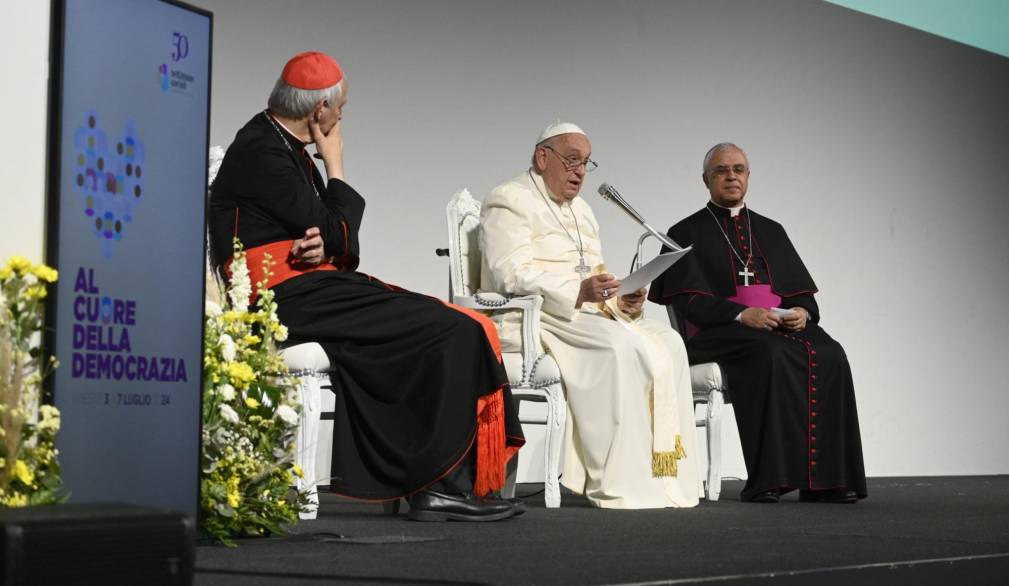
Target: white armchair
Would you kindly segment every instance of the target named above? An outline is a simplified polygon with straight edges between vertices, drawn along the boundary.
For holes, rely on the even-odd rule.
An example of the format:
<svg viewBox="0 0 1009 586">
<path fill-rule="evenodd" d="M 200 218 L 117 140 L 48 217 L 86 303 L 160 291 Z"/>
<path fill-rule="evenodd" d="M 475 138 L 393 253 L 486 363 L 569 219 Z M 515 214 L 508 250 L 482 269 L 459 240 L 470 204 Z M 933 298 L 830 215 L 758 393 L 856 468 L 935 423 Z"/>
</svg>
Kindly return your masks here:
<svg viewBox="0 0 1009 586">
<path fill-rule="evenodd" d="M 713 362 L 694 365 L 690 367 L 691 382 L 694 406 L 706 405 L 705 417 L 695 418 L 696 426 L 706 428 L 706 438 L 708 461 L 708 469 L 705 479 L 706 497 L 710 502 L 719 500 L 721 487 L 722 425 L 722 408 L 726 401 L 728 389 L 724 381 L 719 365 Z M 639 269 L 642 261 L 642 248 L 645 240 L 653 236 L 649 231 L 639 237 L 633 270 Z M 672 305 L 665 306 L 671 327 L 683 335 L 679 319 Z"/>
<path fill-rule="evenodd" d="M 530 401 L 547 404 L 546 416 L 520 417 L 521 422 L 546 425 L 544 453 L 545 503 L 548 508 L 560 507 L 560 456 L 567 410 L 562 390 L 559 368 L 553 358 L 544 352 L 540 339 L 540 313 L 543 299 L 537 295 L 510 297 L 498 293 L 484 292 L 476 293 L 480 280 L 481 258 L 479 247 L 479 227 L 480 205 L 465 188 L 452 197 L 446 208 L 449 239 L 448 255 L 450 260 L 450 299 L 455 305 L 478 310 L 496 310 L 517 309 L 522 311 L 522 353 L 504 353 L 503 360 L 514 399 L 518 401 Z M 505 492 L 506 498 L 514 495 L 514 483 L 510 481 Z"/>
</svg>

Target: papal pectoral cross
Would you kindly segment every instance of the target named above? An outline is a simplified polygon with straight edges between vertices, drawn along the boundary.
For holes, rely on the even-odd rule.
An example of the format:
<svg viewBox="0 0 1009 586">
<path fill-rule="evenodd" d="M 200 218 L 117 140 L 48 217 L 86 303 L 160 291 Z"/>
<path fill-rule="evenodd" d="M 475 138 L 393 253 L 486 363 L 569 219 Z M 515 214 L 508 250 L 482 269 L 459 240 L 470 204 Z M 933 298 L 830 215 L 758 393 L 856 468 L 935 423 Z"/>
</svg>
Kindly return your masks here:
<svg viewBox="0 0 1009 586">
<path fill-rule="evenodd" d="M 591 272 L 591 268 L 587 265 L 583 256 L 582 256 L 578 265 L 576 265 L 575 270 L 580 276 L 580 278 L 584 280 Z"/>
<path fill-rule="evenodd" d="M 749 270 L 748 265 L 746 265 L 743 270 L 737 273 L 744 278 L 744 286 L 750 286 L 749 278 L 755 276 L 755 274 Z"/>
</svg>

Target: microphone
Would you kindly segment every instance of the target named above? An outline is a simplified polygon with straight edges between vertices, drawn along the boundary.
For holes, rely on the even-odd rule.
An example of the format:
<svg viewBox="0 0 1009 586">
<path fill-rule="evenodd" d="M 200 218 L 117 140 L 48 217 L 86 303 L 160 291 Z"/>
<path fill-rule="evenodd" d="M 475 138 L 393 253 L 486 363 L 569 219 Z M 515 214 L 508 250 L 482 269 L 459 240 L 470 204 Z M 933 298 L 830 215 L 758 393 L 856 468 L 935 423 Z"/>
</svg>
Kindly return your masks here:
<svg viewBox="0 0 1009 586">
<path fill-rule="evenodd" d="M 644 219 L 619 193 L 614 187 L 604 182 L 599 186 L 597 191 L 602 198 L 612 203 L 622 210 L 654 236 L 663 244 L 674 251 L 680 251 L 684 249 L 667 236 L 657 231 L 648 224 Z"/>
</svg>

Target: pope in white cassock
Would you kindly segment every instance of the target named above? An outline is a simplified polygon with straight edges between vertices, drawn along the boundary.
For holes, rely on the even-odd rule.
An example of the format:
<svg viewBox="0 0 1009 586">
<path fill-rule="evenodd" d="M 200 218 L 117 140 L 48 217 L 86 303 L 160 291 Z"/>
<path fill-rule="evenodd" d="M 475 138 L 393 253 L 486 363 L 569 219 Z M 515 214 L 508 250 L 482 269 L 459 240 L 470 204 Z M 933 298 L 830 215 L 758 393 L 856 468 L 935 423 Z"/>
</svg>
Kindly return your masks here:
<svg viewBox="0 0 1009 586">
<path fill-rule="evenodd" d="M 597 221 L 589 205 L 578 195 L 586 173 L 595 168 L 587 135 L 574 124 L 558 122 L 547 127 L 536 142 L 531 168 L 494 189 L 486 199 L 481 211 L 482 289 L 516 295 L 537 294 L 543 296 L 542 343 L 559 364 L 569 410 L 562 485 L 587 497 L 597 507 L 629 509 L 696 506 L 701 489 L 687 353 L 679 335 L 665 324 L 642 319 L 645 290 L 617 297 L 619 281 L 605 270 Z M 520 345 L 520 316 L 511 311 L 494 316 L 505 351 L 517 351 Z"/>
</svg>

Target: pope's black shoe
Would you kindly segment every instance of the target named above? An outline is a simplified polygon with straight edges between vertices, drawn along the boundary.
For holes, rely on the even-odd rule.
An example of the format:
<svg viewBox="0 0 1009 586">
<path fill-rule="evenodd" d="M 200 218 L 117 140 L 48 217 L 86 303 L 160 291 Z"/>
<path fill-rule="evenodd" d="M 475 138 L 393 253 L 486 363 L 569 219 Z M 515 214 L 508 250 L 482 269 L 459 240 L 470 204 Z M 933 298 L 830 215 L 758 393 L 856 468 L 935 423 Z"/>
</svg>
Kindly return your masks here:
<svg viewBox="0 0 1009 586">
<path fill-rule="evenodd" d="M 813 491 L 801 490 L 799 496 L 799 502 L 805 502 L 831 503 L 838 504 L 853 504 L 858 501 L 857 494 L 853 491 L 838 488 L 836 489 Z"/>
<path fill-rule="evenodd" d="M 429 490 L 424 490 L 410 497 L 408 518 L 415 521 L 473 521 L 478 522 L 502 520 L 514 516 L 517 508 L 510 502 L 506 500 L 487 498 L 480 498 L 470 493 L 456 494 L 448 494 Z"/>
</svg>

